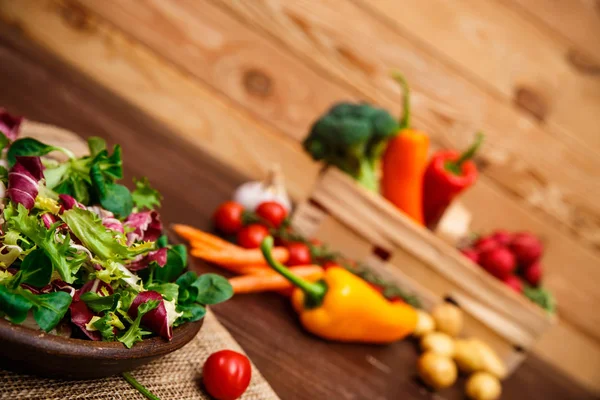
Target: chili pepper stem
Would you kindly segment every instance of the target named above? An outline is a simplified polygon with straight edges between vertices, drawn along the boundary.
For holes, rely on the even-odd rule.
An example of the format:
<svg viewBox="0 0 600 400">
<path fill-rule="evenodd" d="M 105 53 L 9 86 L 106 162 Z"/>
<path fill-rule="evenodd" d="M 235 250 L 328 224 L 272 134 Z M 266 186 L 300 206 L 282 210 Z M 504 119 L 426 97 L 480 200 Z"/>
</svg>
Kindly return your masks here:
<svg viewBox="0 0 600 400">
<path fill-rule="evenodd" d="M 474 141 L 470 147 L 462 153 L 458 160 L 454 161 L 447 161 L 445 165 L 445 169 L 457 175 L 462 175 L 462 164 L 467 161 L 473 158 L 475 154 L 478 150 L 482 144 L 484 139 L 484 135 L 482 132 L 478 132 L 475 137 Z"/>
<path fill-rule="evenodd" d="M 398 82 L 403 90 L 403 115 L 399 122 L 400 126 L 400 130 L 410 128 L 410 92 L 408 84 L 406 80 L 402 74 L 393 70 L 392 74 L 392 78 Z"/>
<path fill-rule="evenodd" d="M 311 283 L 299 277 L 293 273 L 286 267 L 273 258 L 271 251 L 273 247 L 273 236 L 267 236 L 261 244 L 261 250 L 269 266 L 289 281 L 295 286 L 301 289 L 305 293 L 307 305 L 310 309 L 319 306 L 322 302 L 328 288 L 324 282 Z"/>
<path fill-rule="evenodd" d="M 148 399 L 153 400 L 160 400 L 157 396 L 152 393 L 144 386 L 135 379 L 131 374 L 127 372 L 123 372 L 122 375 L 125 380 L 132 386 Z"/>
</svg>

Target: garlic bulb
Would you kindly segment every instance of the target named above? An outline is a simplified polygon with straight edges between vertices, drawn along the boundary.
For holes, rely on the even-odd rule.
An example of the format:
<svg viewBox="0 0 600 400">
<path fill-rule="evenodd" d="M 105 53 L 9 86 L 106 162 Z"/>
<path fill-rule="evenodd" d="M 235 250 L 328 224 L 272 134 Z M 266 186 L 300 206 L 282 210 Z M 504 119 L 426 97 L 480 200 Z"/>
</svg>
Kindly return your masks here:
<svg viewBox="0 0 600 400">
<path fill-rule="evenodd" d="M 247 211 L 254 211 L 262 202 L 269 201 L 275 201 L 282 205 L 289 213 L 292 207 L 291 201 L 284 186 L 283 179 L 279 166 L 275 165 L 269 172 L 268 177 L 263 181 L 257 181 L 247 182 L 239 186 L 234 193 L 233 198 L 234 201 L 241 204 Z"/>
</svg>

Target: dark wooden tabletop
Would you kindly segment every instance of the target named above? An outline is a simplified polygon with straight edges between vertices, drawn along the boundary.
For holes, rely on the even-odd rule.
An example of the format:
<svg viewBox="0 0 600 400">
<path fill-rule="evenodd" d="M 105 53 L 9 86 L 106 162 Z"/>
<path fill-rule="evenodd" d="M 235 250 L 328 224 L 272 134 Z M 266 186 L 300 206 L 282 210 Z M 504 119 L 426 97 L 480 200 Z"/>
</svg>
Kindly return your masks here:
<svg viewBox="0 0 600 400">
<path fill-rule="evenodd" d="M 147 176 L 164 195 L 163 218 L 170 222 L 183 222 L 202 228 L 209 227 L 211 213 L 219 203 L 229 198 L 232 190 L 245 179 L 205 154 L 186 146 L 163 126 L 36 47 L 15 37 L 6 27 L 0 27 L 0 105 L 34 120 L 55 124 L 87 136 L 96 135 L 105 137 L 109 142 L 123 144 L 126 176 Z M 417 382 L 415 365 L 418 354 L 414 343 L 406 341 L 387 346 L 353 345 L 329 343 L 306 334 L 300 327 L 286 299 L 274 294 L 240 296 L 213 308 L 219 318 L 245 350 L 282 399 L 415 399 L 438 398 L 463 399 L 463 380 L 452 388 L 436 394 L 430 392 Z M 533 355 L 503 385 L 503 399 L 590 399 L 595 397 Z M 210 267 L 195 262 L 192 268 L 205 269 Z"/>
</svg>

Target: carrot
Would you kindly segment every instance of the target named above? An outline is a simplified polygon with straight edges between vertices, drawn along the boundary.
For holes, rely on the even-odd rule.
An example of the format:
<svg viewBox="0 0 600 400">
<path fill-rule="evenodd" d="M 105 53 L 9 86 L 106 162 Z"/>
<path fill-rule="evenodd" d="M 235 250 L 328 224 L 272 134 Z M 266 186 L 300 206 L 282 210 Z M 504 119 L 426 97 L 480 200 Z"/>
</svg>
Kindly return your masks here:
<svg viewBox="0 0 600 400">
<path fill-rule="evenodd" d="M 204 243 L 208 247 L 224 250 L 245 250 L 220 238 L 219 237 L 187 225 L 181 224 L 173 224 L 172 227 L 175 232 L 181 237 L 191 242 L 198 243 Z"/>
<path fill-rule="evenodd" d="M 260 249 L 246 249 L 231 251 L 219 251 L 199 249 L 193 248 L 191 251 L 192 256 L 196 257 L 215 264 L 225 266 L 237 266 L 260 265 L 266 265 L 266 261 Z M 274 258 L 278 261 L 284 263 L 289 259 L 289 253 L 287 249 L 283 247 L 274 247 L 272 253 Z"/>
<path fill-rule="evenodd" d="M 253 293 L 267 291 L 272 291 L 286 289 L 294 286 L 284 277 L 274 272 L 273 274 L 257 275 L 247 275 L 230 278 L 229 281 L 233 288 L 235 294 L 248 293 Z M 317 265 L 308 265 L 289 268 L 294 274 L 310 281 L 316 281 L 322 278 L 323 274 L 323 268 Z"/>
<path fill-rule="evenodd" d="M 219 265 L 219 267 L 223 269 L 238 275 L 248 275 L 246 274 L 258 275 L 271 273 L 275 272 L 268 267 L 269 266 L 263 265 Z"/>
</svg>

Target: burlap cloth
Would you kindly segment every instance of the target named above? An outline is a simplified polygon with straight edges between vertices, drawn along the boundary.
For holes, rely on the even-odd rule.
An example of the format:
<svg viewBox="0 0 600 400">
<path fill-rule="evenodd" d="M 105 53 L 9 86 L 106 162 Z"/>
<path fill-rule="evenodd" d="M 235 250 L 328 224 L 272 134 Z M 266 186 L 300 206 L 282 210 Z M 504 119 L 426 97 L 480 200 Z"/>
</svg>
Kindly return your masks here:
<svg viewBox="0 0 600 400">
<path fill-rule="evenodd" d="M 242 350 L 237 343 L 210 311 L 198 336 L 183 348 L 132 372 L 133 376 L 162 400 L 178 400 L 211 399 L 202 390 L 200 385 L 202 366 L 207 357 L 214 352 L 223 349 Z M 0 399 L 32 399 L 63 400 L 86 399 L 146 399 L 120 376 L 96 380 L 80 381 L 70 381 L 47 379 L 13 373 L 0 369 Z M 279 399 L 253 364 L 251 384 L 241 399 L 248 400 Z"/>
</svg>

